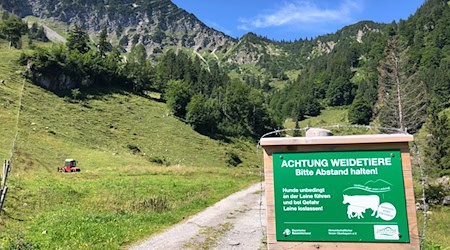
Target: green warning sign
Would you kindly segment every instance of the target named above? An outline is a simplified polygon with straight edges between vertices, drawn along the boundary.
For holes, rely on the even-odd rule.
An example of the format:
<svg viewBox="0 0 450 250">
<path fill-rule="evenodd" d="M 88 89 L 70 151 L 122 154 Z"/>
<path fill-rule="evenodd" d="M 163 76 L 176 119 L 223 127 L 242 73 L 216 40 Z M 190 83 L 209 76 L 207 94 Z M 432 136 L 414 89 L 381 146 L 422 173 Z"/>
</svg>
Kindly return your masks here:
<svg viewBox="0 0 450 250">
<path fill-rule="evenodd" d="M 409 235 L 400 151 L 355 151 L 333 152 L 283 153 L 273 153 L 275 203 L 276 235 L 277 241 L 328 241 L 351 242 L 409 242 Z"/>
</svg>

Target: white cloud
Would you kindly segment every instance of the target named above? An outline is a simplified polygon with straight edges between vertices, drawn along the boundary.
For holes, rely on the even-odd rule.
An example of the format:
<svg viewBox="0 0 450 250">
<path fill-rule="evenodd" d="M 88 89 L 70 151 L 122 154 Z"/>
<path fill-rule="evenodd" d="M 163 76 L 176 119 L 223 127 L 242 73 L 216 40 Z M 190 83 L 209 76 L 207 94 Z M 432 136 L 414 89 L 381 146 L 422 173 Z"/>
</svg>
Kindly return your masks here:
<svg viewBox="0 0 450 250">
<path fill-rule="evenodd" d="M 284 3 L 284 5 L 277 9 L 268 13 L 259 15 L 253 18 L 242 18 L 238 21 L 242 24 L 237 27 L 242 30 L 248 30 L 258 28 L 277 27 L 291 25 L 305 25 L 324 24 L 332 22 L 346 23 L 352 21 L 352 13 L 359 12 L 362 8 L 362 4 L 361 0 L 345 0 L 338 6 L 332 9 L 320 7 L 311 0 L 295 0 L 293 1 Z"/>
</svg>

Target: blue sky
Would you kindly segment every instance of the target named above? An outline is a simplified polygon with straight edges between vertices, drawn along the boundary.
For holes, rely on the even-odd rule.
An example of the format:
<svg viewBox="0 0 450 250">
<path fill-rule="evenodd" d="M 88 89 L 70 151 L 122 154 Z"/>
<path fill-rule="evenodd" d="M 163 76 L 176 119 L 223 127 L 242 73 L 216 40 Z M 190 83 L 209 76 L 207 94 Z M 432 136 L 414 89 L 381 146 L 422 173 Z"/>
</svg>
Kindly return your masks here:
<svg viewBox="0 0 450 250">
<path fill-rule="evenodd" d="M 313 37 L 329 33 L 333 33 L 344 26 L 364 20 L 370 20 L 378 22 L 389 23 L 395 20 L 406 19 L 412 14 L 426 1 L 424 0 L 301 0 L 177 0 L 171 0 L 178 6 L 193 14 L 206 24 L 231 36 L 237 38 L 248 32 L 252 32 L 278 40 L 293 40 L 297 38 Z"/>
</svg>

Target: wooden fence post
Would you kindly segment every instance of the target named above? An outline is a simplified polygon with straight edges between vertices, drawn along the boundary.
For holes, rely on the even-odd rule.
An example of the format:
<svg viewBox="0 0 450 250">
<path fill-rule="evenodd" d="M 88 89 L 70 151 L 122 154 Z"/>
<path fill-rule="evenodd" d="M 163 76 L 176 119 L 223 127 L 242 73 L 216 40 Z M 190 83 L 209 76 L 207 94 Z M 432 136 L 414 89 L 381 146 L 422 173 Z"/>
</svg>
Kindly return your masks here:
<svg viewBox="0 0 450 250">
<path fill-rule="evenodd" d="M 0 188 L 3 189 L 4 185 L 5 187 L 6 181 L 6 159 L 3 163 L 2 174 L 2 179 Z"/>
<path fill-rule="evenodd" d="M 1 193 L 0 200 L 0 212 L 4 210 L 3 209 L 4 201 L 5 201 L 8 188 L 9 187 L 5 186 L 2 191 Z"/>
<path fill-rule="evenodd" d="M 10 161 L 6 161 L 6 159 L 3 164 L 1 185 L 0 188 L 0 212 L 1 212 L 5 201 L 8 188 L 6 184 L 8 175 L 9 175 L 10 171 Z"/>
</svg>

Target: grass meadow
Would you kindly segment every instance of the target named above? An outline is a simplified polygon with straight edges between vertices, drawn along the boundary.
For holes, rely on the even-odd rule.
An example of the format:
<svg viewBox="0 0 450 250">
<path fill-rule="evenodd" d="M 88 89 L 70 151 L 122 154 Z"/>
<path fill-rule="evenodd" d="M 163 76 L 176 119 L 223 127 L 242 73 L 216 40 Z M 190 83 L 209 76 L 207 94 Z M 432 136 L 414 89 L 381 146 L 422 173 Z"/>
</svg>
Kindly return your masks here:
<svg viewBox="0 0 450 250">
<path fill-rule="evenodd" d="M 165 104 L 116 89 L 103 88 L 96 93 L 84 93 L 75 99 L 71 96 L 58 96 L 24 80 L 20 73 L 25 69 L 16 65 L 21 51 L 7 49 L 6 44 L 0 44 L 0 78 L 6 81 L 0 87 L 0 159 L 8 159 L 15 131 L 16 117 L 22 85 L 25 83 L 20 117 L 18 140 L 12 164 L 12 171 L 8 181 L 9 191 L 4 209 L 6 213 L 0 214 L 0 248 L 26 249 L 30 247 L 37 249 L 114 249 L 123 248 L 184 219 L 202 210 L 230 194 L 258 181 L 260 177 L 255 145 L 251 142 L 236 140 L 231 142 L 217 141 L 196 133 L 186 124 L 172 116 Z M 81 172 L 69 174 L 59 173 L 55 169 L 62 166 L 65 158 L 77 158 Z M 237 153 L 243 162 L 237 167 L 228 167 L 226 153 L 231 151 Z"/>
</svg>

